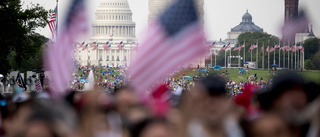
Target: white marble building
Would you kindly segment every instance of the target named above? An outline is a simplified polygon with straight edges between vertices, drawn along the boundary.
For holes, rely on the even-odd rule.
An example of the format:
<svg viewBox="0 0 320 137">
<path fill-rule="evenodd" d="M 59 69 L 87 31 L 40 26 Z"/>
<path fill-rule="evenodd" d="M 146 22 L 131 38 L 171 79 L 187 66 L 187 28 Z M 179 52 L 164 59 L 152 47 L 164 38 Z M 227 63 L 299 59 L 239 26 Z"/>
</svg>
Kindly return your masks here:
<svg viewBox="0 0 320 137">
<path fill-rule="evenodd" d="M 135 46 L 135 24 L 132 20 L 132 13 L 129 7 L 129 4 L 127 0 L 101 0 L 98 8 L 95 13 L 95 20 L 92 25 L 92 36 L 89 42 L 85 42 L 88 44 L 88 48 L 84 50 L 80 48 L 80 44 L 77 45 L 78 47 L 75 53 L 74 57 L 79 65 L 86 65 L 115 66 L 125 66 L 130 64 L 130 58 L 132 50 Z M 110 49 L 106 50 L 101 46 L 107 42 L 111 45 Z M 92 42 L 96 42 L 98 49 L 94 49 L 89 46 Z M 118 50 L 118 45 L 122 41 L 124 46 L 122 50 Z"/>
</svg>

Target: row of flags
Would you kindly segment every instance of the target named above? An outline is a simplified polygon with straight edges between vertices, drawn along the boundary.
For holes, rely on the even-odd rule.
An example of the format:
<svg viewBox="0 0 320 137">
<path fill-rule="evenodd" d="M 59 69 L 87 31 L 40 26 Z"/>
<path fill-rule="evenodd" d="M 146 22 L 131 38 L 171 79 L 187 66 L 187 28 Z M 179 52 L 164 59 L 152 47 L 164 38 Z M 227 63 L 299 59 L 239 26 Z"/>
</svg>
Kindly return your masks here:
<svg viewBox="0 0 320 137">
<path fill-rule="evenodd" d="M 79 48 L 82 48 L 82 52 L 83 51 L 86 49 L 88 49 L 88 45 L 91 49 L 92 47 L 92 50 L 96 50 L 100 47 L 99 46 L 96 42 L 92 42 L 89 46 L 89 44 L 85 44 L 85 42 L 84 42 L 80 44 Z M 111 48 L 111 44 L 109 44 L 109 41 L 105 43 L 101 46 L 105 49 L 103 50 L 109 50 Z M 124 49 L 124 45 L 122 41 L 117 45 L 118 50 L 122 50 Z"/>
<path fill-rule="evenodd" d="M 304 47 L 302 46 L 299 45 L 301 44 L 290 46 L 286 46 L 280 47 L 279 43 L 278 45 L 277 43 L 276 45 L 271 47 L 270 49 L 269 46 L 267 46 L 266 51 L 268 52 L 272 52 L 276 49 L 280 49 L 282 51 L 290 51 L 294 52 L 299 51 L 304 52 Z M 236 47 L 232 50 L 235 51 L 241 51 L 242 48 L 244 48 L 244 44 L 240 46 L 239 45 L 235 46 Z M 251 45 L 248 51 L 249 52 L 259 47 L 258 46 L 255 42 L 255 44 Z M 221 51 L 223 51 L 229 48 L 230 48 L 230 43 L 228 44 L 223 46 L 220 50 Z M 215 47 L 215 41 L 213 44 L 208 46 L 209 49 Z M 261 52 L 265 51 L 264 50 L 264 47 L 261 47 Z"/>
</svg>

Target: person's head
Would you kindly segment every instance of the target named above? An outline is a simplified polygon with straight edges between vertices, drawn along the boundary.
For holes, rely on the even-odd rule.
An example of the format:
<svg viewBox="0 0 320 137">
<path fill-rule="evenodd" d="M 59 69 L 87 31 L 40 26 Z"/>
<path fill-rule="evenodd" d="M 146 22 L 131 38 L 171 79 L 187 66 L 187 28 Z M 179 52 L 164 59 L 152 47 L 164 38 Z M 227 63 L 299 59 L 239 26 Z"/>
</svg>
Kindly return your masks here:
<svg viewBox="0 0 320 137">
<path fill-rule="evenodd" d="M 274 111 L 279 113 L 289 122 L 293 124 L 297 124 L 301 123 L 300 115 L 303 110 L 307 105 L 309 101 L 310 101 L 307 93 L 305 89 L 304 90 L 305 81 L 302 76 L 296 73 L 290 72 L 284 72 L 286 73 L 282 73 L 275 77 L 271 88 L 269 92 L 262 93 L 258 98 L 262 109 L 269 111 Z"/>
<path fill-rule="evenodd" d="M 146 119 L 136 124 L 131 130 L 131 137 L 171 137 L 170 130 L 166 121 L 162 119 Z"/>
<path fill-rule="evenodd" d="M 120 87 L 122 88 L 118 88 L 115 92 L 115 98 L 116 108 L 120 115 L 125 115 L 130 109 L 131 108 L 135 106 L 140 104 L 139 98 L 138 97 L 136 93 L 131 89 L 127 87 Z"/>
<path fill-rule="evenodd" d="M 2 126 L 6 136 L 11 136 L 20 135 L 24 132 L 26 125 L 24 121 L 28 118 L 30 114 L 36 106 L 36 102 L 35 104 L 34 100 L 28 100 L 30 99 L 19 102 L 16 102 L 8 101 L 7 105 L 0 111 L 4 111 L 2 112 Z M 4 114 L 3 112 L 4 112 L 6 113 Z"/>
<path fill-rule="evenodd" d="M 281 116 L 273 113 L 266 113 L 255 119 L 249 122 L 249 131 L 250 137 L 292 137 L 293 135 L 288 124 L 286 122 Z"/>
<path fill-rule="evenodd" d="M 214 76 L 210 76 L 205 78 L 199 83 L 198 89 L 200 94 L 201 101 L 199 102 L 200 112 L 200 116 L 204 121 L 213 126 L 219 125 L 222 124 L 222 123 L 224 119 L 229 113 L 232 105 L 231 101 L 226 92 L 225 83 L 225 81 L 219 77 Z"/>
</svg>

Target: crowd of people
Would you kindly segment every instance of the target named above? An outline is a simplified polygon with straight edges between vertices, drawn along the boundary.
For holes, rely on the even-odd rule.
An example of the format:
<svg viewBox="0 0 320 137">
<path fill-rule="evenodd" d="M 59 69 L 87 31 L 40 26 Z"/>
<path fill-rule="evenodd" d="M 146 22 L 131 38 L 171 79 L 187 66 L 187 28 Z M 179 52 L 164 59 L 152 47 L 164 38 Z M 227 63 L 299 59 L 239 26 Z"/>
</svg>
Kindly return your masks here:
<svg viewBox="0 0 320 137">
<path fill-rule="evenodd" d="M 218 75 L 209 75 L 191 83 L 189 88 L 183 88 L 167 82 L 163 82 L 160 86 L 145 93 L 137 92 L 127 83 L 115 88 L 114 92 L 108 92 L 101 90 L 97 84 L 92 88 L 85 92 L 79 92 L 75 90 L 66 91 L 67 96 L 59 98 L 52 98 L 49 90 L 45 90 L 41 92 L 31 92 L 29 93 L 17 90 L 12 96 L 0 96 L 1 120 L 1 136 L 12 137 L 217 137 L 316 137 L 320 136 L 320 100 L 319 92 L 320 86 L 314 83 L 307 81 L 300 75 L 292 72 L 287 72 L 274 77 L 271 87 L 260 88 L 250 82 L 244 83 L 240 93 L 235 96 L 228 91 L 230 85 L 235 85 L 237 84 Z"/>
</svg>

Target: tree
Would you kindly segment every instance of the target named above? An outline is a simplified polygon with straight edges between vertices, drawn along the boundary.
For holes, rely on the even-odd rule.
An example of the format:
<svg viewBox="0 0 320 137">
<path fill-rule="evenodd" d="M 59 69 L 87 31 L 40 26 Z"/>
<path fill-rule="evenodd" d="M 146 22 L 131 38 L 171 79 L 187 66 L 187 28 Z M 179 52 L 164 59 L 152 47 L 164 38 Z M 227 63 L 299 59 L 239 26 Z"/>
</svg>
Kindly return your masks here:
<svg viewBox="0 0 320 137">
<path fill-rule="evenodd" d="M 305 58 L 305 67 L 308 69 L 320 69 L 320 39 L 316 38 L 310 38 L 306 40 L 305 40 L 303 44 L 304 48 Z"/>
<path fill-rule="evenodd" d="M 1 29 L 0 38 L 1 44 L 2 44 L 0 52 L 0 74 L 5 74 L 11 70 L 22 70 L 24 66 L 29 66 L 27 61 L 35 57 L 41 48 L 47 40 L 46 38 L 34 32 L 37 27 L 45 27 L 48 22 L 48 12 L 42 7 L 38 4 L 36 5 L 32 4 L 28 9 L 22 9 L 21 0 L 2 0 L 0 3 L 0 25 Z"/>
<path fill-rule="evenodd" d="M 320 44 L 319 46 L 318 43 L 320 39 L 314 38 L 310 38 L 306 40 L 305 40 L 303 44 L 304 47 L 305 59 L 306 60 L 310 59 L 311 61 L 313 58 L 313 57 L 319 49 Z"/>
</svg>

